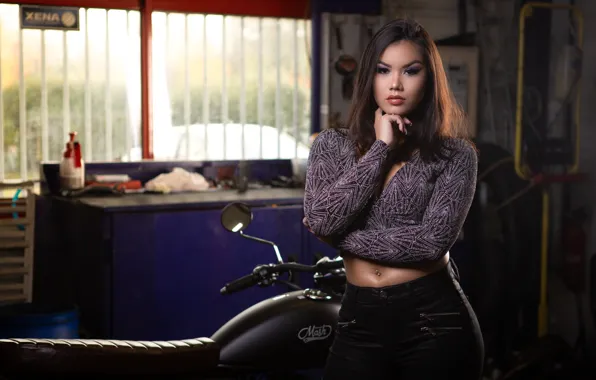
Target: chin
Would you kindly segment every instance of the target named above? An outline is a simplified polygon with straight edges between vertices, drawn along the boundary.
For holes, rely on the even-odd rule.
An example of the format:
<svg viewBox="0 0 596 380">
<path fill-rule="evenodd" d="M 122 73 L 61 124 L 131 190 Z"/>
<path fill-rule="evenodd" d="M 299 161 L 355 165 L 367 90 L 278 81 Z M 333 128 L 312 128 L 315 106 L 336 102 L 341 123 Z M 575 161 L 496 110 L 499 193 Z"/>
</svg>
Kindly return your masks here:
<svg viewBox="0 0 596 380">
<path fill-rule="evenodd" d="M 385 113 L 390 114 L 396 114 L 401 116 L 405 116 L 410 111 L 408 107 L 404 104 L 397 106 L 387 104 L 383 107 L 382 108 Z"/>
</svg>

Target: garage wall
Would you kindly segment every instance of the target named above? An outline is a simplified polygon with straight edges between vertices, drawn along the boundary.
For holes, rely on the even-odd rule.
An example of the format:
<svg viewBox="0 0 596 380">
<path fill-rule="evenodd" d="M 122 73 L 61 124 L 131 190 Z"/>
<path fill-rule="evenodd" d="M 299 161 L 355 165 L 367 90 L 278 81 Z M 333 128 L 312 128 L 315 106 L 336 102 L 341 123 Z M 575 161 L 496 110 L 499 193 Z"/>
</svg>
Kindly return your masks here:
<svg viewBox="0 0 596 380">
<path fill-rule="evenodd" d="M 596 97 L 596 44 L 596 2 L 592 0 L 578 0 L 574 2 L 584 15 L 584 39 L 583 65 L 581 86 L 580 137 L 580 170 L 588 174 L 589 178 L 586 183 L 574 186 L 573 197 L 573 202 L 576 207 L 587 206 L 592 218 L 587 227 L 588 239 L 587 251 L 588 259 L 596 255 L 596 196 L 596 148 L 596 108 L 594 104 Z M 575 339 L 577 332 L 577 319 L 563 322 L 565 312 L 574 311 L 570 307 L 571 295 L 567 293 L 557 309 L 559 313 L 561 322 L 556 325 L 570 338 Z M 596 333 L 594 329 L 594 315 L 590 312 L 589 293 L 583 296 L 584 313 L 583 317 L 588 330 L 588 341 L 592 346 L 592 353 L 596 346 Z M 588 276 L 588 267 L 586 267 L 586 276 Z"/>
</svg>

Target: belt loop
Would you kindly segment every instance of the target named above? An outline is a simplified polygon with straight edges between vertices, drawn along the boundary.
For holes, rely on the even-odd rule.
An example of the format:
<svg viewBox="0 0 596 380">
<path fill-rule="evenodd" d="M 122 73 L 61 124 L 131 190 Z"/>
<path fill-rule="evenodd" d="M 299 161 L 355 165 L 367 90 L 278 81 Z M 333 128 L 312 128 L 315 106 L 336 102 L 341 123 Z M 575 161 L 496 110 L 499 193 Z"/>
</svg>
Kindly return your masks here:
<svg viewBox="0 0 596 380">
<path fill-rule="evenodd" d="M 342 298 L 345 300 L 353 298 L 356 299 L 356 290 L 357 290 L 355 286 L 349 283 L 346 283 L 345 288 L 345 290 Z"/>
<path fill-rule="evenodd" d="M 359 303 L 359 298 L 360 288 L 357 286 L 353 285 L 352 288 L 352 292 L 354 300 L 355 303 Z"/>
</svg>

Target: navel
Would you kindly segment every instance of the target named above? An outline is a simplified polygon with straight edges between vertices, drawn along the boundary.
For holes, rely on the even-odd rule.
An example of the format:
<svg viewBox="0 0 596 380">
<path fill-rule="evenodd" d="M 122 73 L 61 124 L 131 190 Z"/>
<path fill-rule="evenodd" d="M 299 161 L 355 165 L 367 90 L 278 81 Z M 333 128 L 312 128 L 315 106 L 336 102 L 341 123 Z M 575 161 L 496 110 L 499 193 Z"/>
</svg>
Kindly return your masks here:
<svg viewBox="0 0 596 380">
<path fill-rule="evenodd" d="M 380 270 L 376 269 L 375 270 L 375 275 L 380 277 L 382 274 Z"/>
</svg>

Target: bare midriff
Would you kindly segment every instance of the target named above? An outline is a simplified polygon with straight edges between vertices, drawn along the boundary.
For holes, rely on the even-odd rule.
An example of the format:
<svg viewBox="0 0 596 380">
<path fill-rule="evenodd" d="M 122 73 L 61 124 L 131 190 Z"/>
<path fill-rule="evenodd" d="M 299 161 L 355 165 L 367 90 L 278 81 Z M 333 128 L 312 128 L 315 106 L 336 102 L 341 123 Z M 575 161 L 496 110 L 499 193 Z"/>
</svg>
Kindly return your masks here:
<svg viewBox="0 0 596 380">
<path fill-rule="evenodd" d="M 401 284 L 417 279 L 438 271 L 445 267 L 449 261 L 449 252 L 437 261 L 412 265 L 405 267 L 389 267 L 385 266 L 353 256 L 345 252 L 343 257 L 347 281 L 351 284 L 361 287 L 383 287 Z"/>
</svg>

